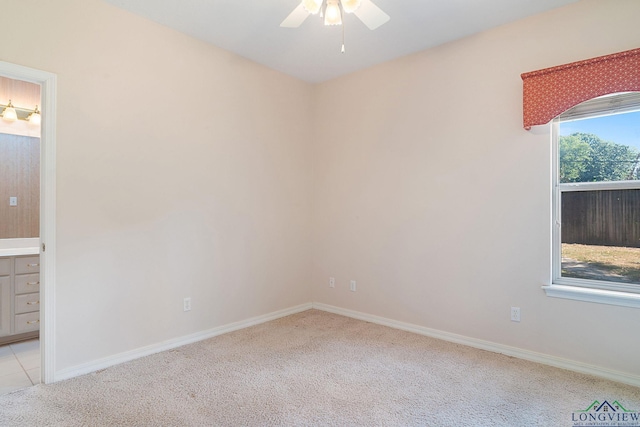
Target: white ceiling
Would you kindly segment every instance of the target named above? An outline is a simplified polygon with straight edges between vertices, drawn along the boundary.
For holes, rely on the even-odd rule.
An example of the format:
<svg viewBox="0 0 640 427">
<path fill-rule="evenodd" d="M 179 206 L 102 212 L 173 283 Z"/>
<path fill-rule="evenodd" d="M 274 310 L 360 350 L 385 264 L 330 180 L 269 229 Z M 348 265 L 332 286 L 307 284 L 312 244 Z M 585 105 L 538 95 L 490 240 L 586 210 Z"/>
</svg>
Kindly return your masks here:
<svg viewBox="0 0 640 427">
<path fill-rule="evenodd" d="M 325 27 L 318 16 L 310 16 L 298 29 L 282 28 L 279 25 L 301 0 L 104 0 L 109 3 L 230 51 L 247 58 L 308 82 L 321 82 L 386 61 L 435 46 L 579 0 L 372 0 L 390 16 L 391 20 L 374 31 L 369 30 L 353 13 L 345 16 L 346 53 L 340 54 L 342 31 L 341 27 Z"/>
</svg>

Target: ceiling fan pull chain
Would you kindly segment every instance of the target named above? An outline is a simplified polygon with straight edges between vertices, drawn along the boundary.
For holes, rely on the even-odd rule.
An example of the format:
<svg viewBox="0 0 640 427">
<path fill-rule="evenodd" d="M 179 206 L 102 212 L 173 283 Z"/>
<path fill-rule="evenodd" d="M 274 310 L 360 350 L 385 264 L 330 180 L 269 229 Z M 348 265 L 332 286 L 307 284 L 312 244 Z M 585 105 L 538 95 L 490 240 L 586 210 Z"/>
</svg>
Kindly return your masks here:
<svg viewBox="0 0 640 427">
<path fill-rule="evenodd" d="M 342 7 L 339 9 L 341 10 L 342 20 L 342 44 L 341 53 L 345 54 L 345 28 L 344 11 Z"/>
</svg>

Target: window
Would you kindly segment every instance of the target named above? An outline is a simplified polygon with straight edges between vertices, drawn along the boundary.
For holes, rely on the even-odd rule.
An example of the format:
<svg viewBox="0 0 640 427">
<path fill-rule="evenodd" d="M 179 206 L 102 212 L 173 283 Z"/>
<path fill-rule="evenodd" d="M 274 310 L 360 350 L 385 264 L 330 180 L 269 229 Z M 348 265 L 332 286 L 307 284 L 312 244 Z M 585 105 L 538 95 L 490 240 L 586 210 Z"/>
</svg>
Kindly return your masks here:
<svg viewBox="0 0 640 427">
<path fill-rule="evenodd" d="M 547 295 L 636 307 L 640 307 L 640 92 L 630 92 L 599 97 L 573 107 L 554 120 L 552 128 L 553 151 L 553 269 L 552 285 L 545 287 Z"/>
</svg>

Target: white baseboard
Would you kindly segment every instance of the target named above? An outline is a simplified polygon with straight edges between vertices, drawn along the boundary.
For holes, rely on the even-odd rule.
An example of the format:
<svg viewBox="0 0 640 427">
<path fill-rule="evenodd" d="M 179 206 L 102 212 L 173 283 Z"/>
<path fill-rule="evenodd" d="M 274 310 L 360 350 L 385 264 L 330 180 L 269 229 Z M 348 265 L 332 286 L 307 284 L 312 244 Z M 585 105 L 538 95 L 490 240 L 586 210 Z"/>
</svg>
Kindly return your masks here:
<svg viewBox="0 0 640 427">
<path fill-rule="evenodd" d="M 59 381 L 90 373 L 122 363 L 224 334 L 308 310 L 312 308 L 345 316 L 397 329 L 510 356 L 580 373 L 587 374 L 635 386 L 640 388 L 640 376 L 625 373 L 553 356 L 442 331 L 404 322 L 320 303 L 307 303 L 252 318 L 143 347 L 61 370 L 55 372 L 54 381 Z"/>
<path fill-rule="evenodd" d="M 500 344 L 468 337 L 382 317 L 320 303 L 313 303 L 313 308 L 385 326 L 468 346 L 543 364 L 572 371 L 595 376 L 634 386 L 640 387 L 640 376 L 625 373 L 566 359 Z"/>
<path fill-rule="evenodd" d="M 90 373 L 116 365 L 153 354 L 200 341 L 220 335 L 242 329 L 304 311 L 311 309 L 313 304 L 308 303 L 266 314 L 207 330 L 157 343 L 83 364 L 63 369 L 59 371 L 55 372 L 54 381 L 59 381 Z"/>
</svg>

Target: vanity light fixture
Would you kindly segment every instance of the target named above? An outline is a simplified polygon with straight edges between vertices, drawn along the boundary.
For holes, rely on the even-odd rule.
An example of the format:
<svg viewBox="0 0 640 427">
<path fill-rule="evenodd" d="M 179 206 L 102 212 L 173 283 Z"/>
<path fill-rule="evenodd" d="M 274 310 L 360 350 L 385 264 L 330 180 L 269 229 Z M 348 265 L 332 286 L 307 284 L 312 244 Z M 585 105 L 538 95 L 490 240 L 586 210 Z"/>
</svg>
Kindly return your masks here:
<svg viewBox="0 0 640 427">
<path fill-rule="evenodd" d="M 19 121 L 17 120 L 27 121 L 31 124 L 36 125 L 41 125 L 41 113 L 37 105 L 36 105 L 34 110 L 19 107 L 15 107 L 9 99 L 8 105 L 4 105 L 0 104 L 0 109 L 2 112 L 0 115 L 5 121 L 12 122 Z"/>
</svg>

